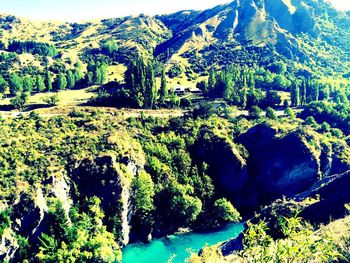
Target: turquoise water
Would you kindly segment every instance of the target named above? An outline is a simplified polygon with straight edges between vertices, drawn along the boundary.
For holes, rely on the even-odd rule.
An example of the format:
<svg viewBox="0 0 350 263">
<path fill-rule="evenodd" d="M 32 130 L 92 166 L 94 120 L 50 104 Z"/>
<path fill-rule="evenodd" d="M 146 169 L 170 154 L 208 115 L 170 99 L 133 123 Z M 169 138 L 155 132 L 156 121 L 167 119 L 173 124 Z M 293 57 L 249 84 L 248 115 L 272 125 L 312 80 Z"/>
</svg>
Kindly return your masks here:
<svg viewBox="0 0 350 263">
<path fill-rule="evenodd" d="M 207 233 L 191 233 L 172 235 L 162 239 L 154 240 L 148 244 L 139 243 L 126 246 L 123 250 L 123 263 L 162 263 L 167 262 L 170 257 L 174 255 L 172 263 L 183 263 L 186 258 L 190 256 L 189 250 L 198 253 L 200 249 L 206 245 L 213 245 L 238 236 L 243 230 L 243 224 L 230 224 L 220 231 Z"/>
</svg>

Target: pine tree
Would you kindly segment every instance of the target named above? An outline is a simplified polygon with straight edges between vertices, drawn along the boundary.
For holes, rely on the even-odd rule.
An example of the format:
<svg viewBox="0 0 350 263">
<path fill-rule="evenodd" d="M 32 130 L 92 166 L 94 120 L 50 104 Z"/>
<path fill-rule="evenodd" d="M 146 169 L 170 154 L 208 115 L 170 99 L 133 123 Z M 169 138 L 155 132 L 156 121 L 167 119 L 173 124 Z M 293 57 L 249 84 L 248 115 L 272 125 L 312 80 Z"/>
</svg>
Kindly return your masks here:
<svg viewBox="0 0 350 263">
<path fill-rule="evenodd" d="M 167 83 L 165 70 L 163 67 L 161 78 L 161 84 L 159 92 L 159 98 L 161 103 L 163 104 L 168 95 L 168 92 Z"/>
<path fill-rule="evenodd" d="M 153 108 L 156 106 L 156 97 L 155 82 L 153 65 L 150 62 L 147 66 L 146 71 L 146 80 L 145 85 L 146 83 L 145 90 L 145 107 L 148 108 L 152 109 Z"/>
<path fill-rule="evenodd" d="M 216 75 L 214 69 L 211 69 L 209 73 L 208 84 L 208 91 L 209 95 L 213 95 L 215 92 L 215 91 L 217 84 L 217 80 Z"/>
<path fill-rule="evenodd" d="M 300 105 L 300 89 L 296 82 L 293 82 L 291 92 L 291 96 L 292 106 L 295 106 L 296 107 Z"/>
<path fill-rule="evenodd" d="M 70 69 L 67 73 L 67 81 L 68 89 L 73 89 L 75 87 L 76 81 L 74 76 L 71 70 Z"/>
<path fill-rule="evenodd" d="M 306 105 L 307 99 L 307 88 L 306 81 L 307 80 L 303 79 L 302 84 L 301 99 L 300 101 L 301 105 Z"/>
<path fill-rule="evenodd" d="M 6 89 L 8 86 L 8 84 L 6 80 L 0 75 L 0 93 L 5 93 Z"/>
<path fill-rule="evenodd" d="M 46 88 L 45 85 L 43 77 L 41 75 L 37 75 L 36 78 L 36 88 L 38 92 L 44 92 Z"/>
<path fill-rule="evenodd" d="M 45 85 L 47 89 L 48 92 L 51 92 L 52 90 L 52 82 L 50 72 L 47 70 L 46 69 L 45 76 Z"/>
<path fill-rule="evenodd" d="M 241 91 L 241 103 L 242 109 L 246 109 L 247 105 L 247 89 L 245 86 Z"/>
<path fill-rule="evenodd" d="M 10 90 L 11 94 L 15 95 L 18 92 L 22 90 L 23 81 L 22 78 L 15 73 L 12 73 L 10 77 L 10 81 L 9 86 L 10 84 Z"/>
<path fill-rule="evenodd" d="M 33 83 L 34 85 L 32 78 L 28 75 L 26 75 L 23 79 L 23 91 L 26 92 L 31 93 L 33 90 L 33 85 L 34 87 Z"/>
<path fill-rule="evenodd" d="M 58 76 L 57 82 L 57 86 L 59 90 L 65 90 L 67 87 L 67 79 L 65 74 L 61 73 Z"/>
</svg>

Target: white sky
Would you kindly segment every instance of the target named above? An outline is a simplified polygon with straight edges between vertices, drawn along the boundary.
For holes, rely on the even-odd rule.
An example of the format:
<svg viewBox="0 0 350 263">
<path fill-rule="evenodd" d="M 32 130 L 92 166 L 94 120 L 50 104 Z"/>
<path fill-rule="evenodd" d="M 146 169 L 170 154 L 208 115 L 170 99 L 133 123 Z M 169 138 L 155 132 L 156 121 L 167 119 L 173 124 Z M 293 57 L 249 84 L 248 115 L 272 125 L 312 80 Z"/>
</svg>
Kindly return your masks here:
<svg viewBox="0 0 350 263">
<path fill-rule="evenodd" d="M 34 19 L 56 20 L 73 21 L 85 20 L 97 18 L 108 18 L 125 16 L 130 15 L 137 15 L 141 13 L 152 15 L 159 14 L 169 13 L 187 9 L 192 9 L 199 10 L 208 8 L 216 5 L 230 2 L 230 0 L 142 0 L 0 0 L 0 12 L 21 16 Z M 344 10 L 350 10 L 350 0 L 329 0 L 336 8 Z"/>
</svg>

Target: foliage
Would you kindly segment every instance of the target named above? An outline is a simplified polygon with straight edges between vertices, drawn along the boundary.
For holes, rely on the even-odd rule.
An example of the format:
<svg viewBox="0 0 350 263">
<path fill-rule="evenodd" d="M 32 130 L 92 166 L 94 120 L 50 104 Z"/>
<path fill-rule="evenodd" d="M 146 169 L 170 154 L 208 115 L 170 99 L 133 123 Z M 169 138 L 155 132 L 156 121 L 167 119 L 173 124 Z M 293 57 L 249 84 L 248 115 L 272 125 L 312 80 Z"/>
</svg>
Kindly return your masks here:
<svg viewBox="0 0 350 263">
<path fill-rule="evenodd" d="M 10 100 L 11 104 L 15 109 L 22 110 L 27 102 L 28 102 L 28 94 L 24 92 L 20 93 L 18 93 L 15 97 Z"/>
<path fill-rule="evenodd" d="M 52 106 L 56 106 L 58 104 L 59 100 L 58 96 L 56 93 L 55 95 L 49 96 L 44 98 L 43 101 L 49 105 Z"/>
<path fill-rule="evenodd" d="M 242 219 L 239 213 L 227 199 L 223 198 L 219 199 L 214 202 L 213 212 L 216 218 L 216 225 L 220 226 L 228 222 L 232 222 L 237 223 Z"/>
<path fill-rule="evenodd" d="M 48 56 L 53 57 L 57 55 L 58 53 L 57 49 L 52 45 L 45 43 L 41 43 L 33 41 L 14 41 L 10 42 L 7 49 L 9 52 L 24 53 L 39 54 L 37 55 Z"/>
</svg>

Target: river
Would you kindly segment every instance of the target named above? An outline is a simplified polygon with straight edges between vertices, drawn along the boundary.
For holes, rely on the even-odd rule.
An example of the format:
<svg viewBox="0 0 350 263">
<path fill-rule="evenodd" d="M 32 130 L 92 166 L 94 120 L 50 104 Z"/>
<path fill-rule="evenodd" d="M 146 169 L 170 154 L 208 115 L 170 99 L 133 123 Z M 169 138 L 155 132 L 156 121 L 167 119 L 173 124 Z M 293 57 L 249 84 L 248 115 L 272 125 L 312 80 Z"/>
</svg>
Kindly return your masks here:
<svg viewBox="0 0 350 263">
<path fill-rule="evenodd" d="M 231 224 L 218 231 L 205 233 L 199 233 L 193 232 L 189 233 L 172 235 L 165 238 L 154 240 L 147 244 L 139 243 L 127 245 L 123 250 L 123 263 L 164 263 L 168 262 L 169 258 L 173 256 L 172 263 L 183 263 L 189 256 L 191 251 L 195 253 L 198 253 L 200 249 L 206 245 L 212 245 L 237 237 L 243 230 L 243 224 Z"/>
</svg>

